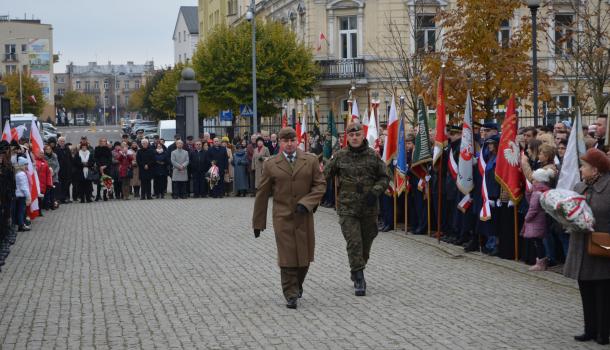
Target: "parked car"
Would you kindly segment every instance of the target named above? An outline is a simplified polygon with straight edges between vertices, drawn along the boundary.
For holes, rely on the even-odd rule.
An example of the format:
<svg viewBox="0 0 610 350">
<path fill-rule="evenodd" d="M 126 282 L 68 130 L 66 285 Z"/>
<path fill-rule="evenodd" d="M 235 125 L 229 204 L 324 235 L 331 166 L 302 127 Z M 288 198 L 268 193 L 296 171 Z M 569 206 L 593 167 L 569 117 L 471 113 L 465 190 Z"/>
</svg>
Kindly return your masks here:
<svg viewBox="0 0 610 350">
<path fill-rule="evenodd" d="M 165 140 L 165 145 L 168 147 L 172 144 L 174 143 L 174 137 L 176 133 L 176 120 L 160 120 L 159 123 L 158 130 L 160 138 L 166 139 Z"/>
<path fill-rule="evenodd" d="M 57 133 L 53 133 L 52 131 L 45 129 L 43 129 L 42 132 L 42 137 L 44 142 L 49 142 L 47 141 L 51 138 L 55 138 L 53 139 L 57 140 Z"/>
<path fill-rule="evenodd" d="M 86 125 L 85 121 L 85 117 L 82 115 L 77 115 L 75 118 L 75 125 L 78 126 L 82 126 Z"/>
<path fill-rule="evenodd" d="M 59 133 L 58 132 L 57 128 L 52 124 L 51 123 L 43 122 L 42 124 L 42 128 L 45 130 L 47 130 L 55 134 Z"/>
</svg>

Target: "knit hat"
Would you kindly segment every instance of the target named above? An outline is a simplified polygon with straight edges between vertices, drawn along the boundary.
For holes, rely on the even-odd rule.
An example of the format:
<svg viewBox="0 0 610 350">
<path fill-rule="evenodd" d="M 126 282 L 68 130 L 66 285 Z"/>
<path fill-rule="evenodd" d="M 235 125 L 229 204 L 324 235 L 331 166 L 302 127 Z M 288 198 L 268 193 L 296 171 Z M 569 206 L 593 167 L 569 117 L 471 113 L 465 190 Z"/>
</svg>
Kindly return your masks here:
<svg viewBox="0 0 610 350">
<path fill-rule="evenodd" d="M 594 167 L 597 168 L 600 173 L 606 173 L 610 172 L 610 159 L 605 153 L 600 150 L 596 148 L 590 148 L 584 155 L 579 158 Z"/>
<path fill-rule="evenodd" d="M 228 136 L 223 136 L 221 140 L 223 142 L 228 142 L 230 141 Z"/>
<path fill-rule="evenodd" d="M 533 179 L 538 182 L 540 182 L 549 183 L 551 179 L 554 175 L 554 171 L 551 169 L 547 169 L 542 168 L 535 170 L 532 175 Z"/>
</svg>

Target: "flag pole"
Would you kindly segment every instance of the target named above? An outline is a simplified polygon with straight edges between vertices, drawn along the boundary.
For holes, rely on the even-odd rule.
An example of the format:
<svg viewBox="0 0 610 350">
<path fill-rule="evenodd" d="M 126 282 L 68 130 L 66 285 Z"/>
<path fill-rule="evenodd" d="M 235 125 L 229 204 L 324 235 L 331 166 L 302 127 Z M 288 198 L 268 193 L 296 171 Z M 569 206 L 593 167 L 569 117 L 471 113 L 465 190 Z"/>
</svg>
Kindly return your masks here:
<svg viewBox="0 0 610 350">
<path fill-rule="evenodd" d="M 428 183 L 426 181 L 426 187 L 427 207 L 427 218 L 428 234 L 429 238 L 431 235 L 431 216 L 430 193 L 430 187 Z"/>
<path fill-rule="evenodd" d="M 393 226 L 394 230 L 396 230 L 397 224 L 397 194 L 396 187 L 395 190 L 393 192 Z"/>
<path fill-rule="evenodd" d="M 517 210 L 517 206 L 516 204 L 513 206 L 514 210 L 514 235 L 515 257 L 515 261 L 519 261 L 519 252 L 518 233 L 518 219 Z"/>
<path fill-rule="evenodd" d="M 442 234 L 441 229 L 441 224 L 442 202 L 442 194 L 441 196 L 442 189 L 442 185 L 443 177 L 442 179 L 443 159 L 443 153 L 441 150 L 440 157 L 440 161 L 437 178 L 438 184 L 438 188 L 437 211 L 437 229 L 436 238 L 439 243 Z M 451 156 L 451 153 L 448 154 Z"/>
<path fill-rule="evenodd" d="M 409 195 L 408 188 L 408 176 L 406 176 L 405 179 L 406 184 L 405 185 L 405 209 L 404 213 L 405 229 L 405 234 L 408 233 L 408 193 Z"/>
</svg>

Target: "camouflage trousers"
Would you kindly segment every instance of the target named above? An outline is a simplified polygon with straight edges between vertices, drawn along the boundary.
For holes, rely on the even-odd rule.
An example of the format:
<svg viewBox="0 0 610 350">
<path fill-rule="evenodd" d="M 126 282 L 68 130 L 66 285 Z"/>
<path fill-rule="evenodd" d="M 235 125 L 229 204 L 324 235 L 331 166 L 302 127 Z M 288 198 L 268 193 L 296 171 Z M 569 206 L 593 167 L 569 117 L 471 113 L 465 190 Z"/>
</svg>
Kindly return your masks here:
<svg viewBox="0 0 610 350">
<path fill-rule="evenodd" d="M 342 232 L 346 241 L 348 257 L 351 271 L 353 272 L 363 270 L 368 262 L 373 241 L 378 233 L 377 216 L 364 216 L 360 217 L 352 216 L 340 216 L 339 220 Z"/>
</svg>

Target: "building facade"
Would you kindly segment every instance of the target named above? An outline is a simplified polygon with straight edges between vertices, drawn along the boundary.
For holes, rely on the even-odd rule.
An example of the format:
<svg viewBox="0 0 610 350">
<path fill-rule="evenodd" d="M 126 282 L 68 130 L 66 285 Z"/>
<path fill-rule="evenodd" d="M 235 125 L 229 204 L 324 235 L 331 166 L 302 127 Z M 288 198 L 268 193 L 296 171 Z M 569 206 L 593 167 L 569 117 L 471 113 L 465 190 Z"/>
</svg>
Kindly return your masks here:
<svg viewBox="0 0 610 350">
<path fill-rule="evenodd" d="M 225 24 L 228 14 L 230 0 L 199 0 L 198 4 L 199 32 L 200 40 L 205 41 L 210 32 L 218 25 Z"/>
<path fill-rule="evenodd" d="M 137 113 L 129 108 L 129 97 L 137 90 L 141 88 L 154 73 L 154 63 L 150 61 L 140 65 L 130 61 L 125 64 L 116 65 L 109 62 L 105 65 L 99 65 L 95 62 L 91 62 L 87 65 L 75 65 L 71 63 L 66 66 L 66 72 L 55 74 L 55 94 L 62 97 L 68 91 L 72 90 L 91 95 L 95 98 L 95 116 L 100 121 L 115 122 L 122 117 L 132 117 Z"/>
<path fill-rule="evenodd" d="M 191 62 L 199 40 L 199 31 L 198 8 L 195 6 L 182 6 L 179 11 L 172 39 L 174 47 L 174 64 Z"/>
<path fill-rule="evenodd" d="M 16 73 L 22 74 L 27 72 L 41 84 L 45 101 L 39 103 L 45 103 L 45 107 L 41 119 L 55 119 L 54 96 L 54 78 L 53 65 L 54 61 L 53 46 L 53 30 L 52 25 L 43 23 L 37 19 L 11 19 L 7 16 L 0 16 L 0 48 L 2 52 L 2 59 L 0 63 L 0 75 Z M 10 111 L 14 114 L 20 111 Z"/>
</svg>

